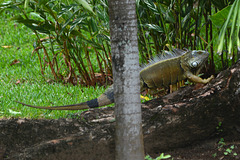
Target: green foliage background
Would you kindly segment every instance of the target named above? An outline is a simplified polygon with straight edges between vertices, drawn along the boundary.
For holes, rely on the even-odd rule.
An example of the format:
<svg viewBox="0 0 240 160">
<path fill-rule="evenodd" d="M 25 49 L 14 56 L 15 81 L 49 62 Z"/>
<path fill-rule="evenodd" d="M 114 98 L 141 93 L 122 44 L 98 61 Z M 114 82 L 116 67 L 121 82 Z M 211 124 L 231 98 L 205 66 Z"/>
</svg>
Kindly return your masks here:
<svg viewBox="0 0 240 160">
<path fill-rule="evenodd" d="M 0 44 L 1 88 L 1 92 L 0 96 L 1 104 L 0 114 L 4 116 L 12 115 L 9 110 L 14 111 L 23 110 L 23 107 L 16 104 L 12 100 L 18 100 L 37 105 L 59 105 L 80 102 L 97 97 L 104 91 L 104 88 L 95 87 L 112 83 L 112 78 L 108 6 L 107 0 L 95 0 L 91 1 L 79 0 L 67 0 L 51 1 L 43 0 L 39 1 L 35 0 L 12 0 L 0 2 L 0 13 L 2 17 L 0 33 Z M 207 74 L 214 74 L 227 67 L 235 63 L 240 56 L 239 52 L 240 0 L 184 0 L 136 0 L 137 9 L 139 50 L 141 63 L 146 63 L 150 58 L 160 54 L 162 50 L 170 50 L 173 48 L 186 48 L 190 50 L 198 49 L 203 50 L 207 49 L 210 53 L 208 70 Z M 45 111 L 33 109 L 36 113 L 26 113 L 21 116 L 36 117 L 46 117 Z M 62 111 L 52 112 L 55 114 L 64 113 L 58 116 L 66 116 L 69 112 Z M 84 86 L 95 86 L 91 89 L 79 88 L 79 85 Z M 33 111 L 30 108 L 24 109 Z M 68 89 L 64 89 L 65 84 Z M 26 99 L 16 99 L 19 97 Z M 12 114 L 18 116 L 22 114 Z M 88 96 L 85 99 L 83 95 Z"/>
</svg>

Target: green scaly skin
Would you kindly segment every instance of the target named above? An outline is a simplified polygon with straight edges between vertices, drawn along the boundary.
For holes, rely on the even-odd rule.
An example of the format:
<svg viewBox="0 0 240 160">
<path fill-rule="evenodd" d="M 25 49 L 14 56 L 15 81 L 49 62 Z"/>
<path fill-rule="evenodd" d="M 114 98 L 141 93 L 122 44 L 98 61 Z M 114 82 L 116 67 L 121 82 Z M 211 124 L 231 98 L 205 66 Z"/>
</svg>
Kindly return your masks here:
<svg viewBox="0 0 240 160">
<path fill-rule="evenodd" d="M 149 65 L 140 71 L 140 81 L 141 91 L 146 89 L 155 90 L 158 88 L 165 88 L 169 86 L 169 85 L 173 85 L 185 79 L 189 80 L 196 83 L 201 83 L 205 84 L 212 80 L 214 77 L 212 76 L 207 79 L 203 79 L 197 76 L 207 60 L 209 55 L 208 51 L 199 51 L 195 50 L 191 51 L 185 51 L 178 49 L 173 50 L 176 56 L 166 59 L 155 62 Z M 99 107 L 114 103 L 114 94 L 113 85 L 106 90 L 106 92 L 101 95 L 97 98 L 89 101 L 77 104 L 61 106 L 50 106 L 46 107 L 29 105 L 21 102 L 17 102 L 29 107 L 42 109 L 55 110 L 79 110 Z"/>
</svg>

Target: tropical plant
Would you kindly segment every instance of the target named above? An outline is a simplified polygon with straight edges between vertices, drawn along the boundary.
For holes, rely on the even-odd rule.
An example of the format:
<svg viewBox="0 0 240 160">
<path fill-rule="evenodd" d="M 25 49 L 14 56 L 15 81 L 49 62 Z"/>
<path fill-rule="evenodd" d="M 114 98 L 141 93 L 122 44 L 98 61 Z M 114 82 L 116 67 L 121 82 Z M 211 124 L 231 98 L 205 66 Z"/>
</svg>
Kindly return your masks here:
<svg viewBox="0 0 240 160">
<path fill-rule="evenodd" d="M 240 57 L 240 42 L 239 38 L 240 22 L 240 0 L 235 0 L 232 5 L 230 5 L 223 9 L 219 12 L 212 16 L 212 20 L 217 27 L 220 28 L 220 35 L 219 33 L 217 52 L 222 56 L 223 56 L 222 52 L 223 52 L 224 43 L 228 45 L 226 45 L 227 49 L 227 53 L 230 55 L 230 59 L 232 59 L 232 63 L 234 63 L 236 58 L 236 56 L 238 60 Z M 238 52 L 237 53 L 237 54 L 234 53 Z M 238 47 L 233 47 L 236 46 Z"/>
<path fill-rule="evenodd" d="M 45 78 L 47 73 L 51 73 L 53 78 L 57 81 L 69 82 L 75 85 L 79 83 L 88 85 L 103 84 L 108 80 L 112 73 L 109 28 L 108 5 L 107 0 L 95 0 L 88 3 L 84 0 L 56 1 L 38 0 L 13 0 L 0 4 L 0 12 L 6 9 L 15 10 L 15 16 L 11 19 L 30 27 L 36 35 L 36 39 L 33 52 L 38 56 L 42 74 Z M 164 50 L 170 50 L 173 48 L 186 48 L 190 50 L 197 49 L 205 50 L 206 48 L 210 53 L 210 70 L 211 74 L 215 74 L 215 66 L 217 71 L 229 66 L 230 62 L 234 64 L 239 55 L 239 28 L 240 22 L 239 17 L 239 0 L 184 0 L 136 0 L 138 24 L 138 36 L 140 59 L 141 63 L 146 63 L 152 57 Z M 221 55 L 216 54 L 217 52 Z"/>
<path fill-rule="evenodd" d="M 106 82 L 108 73 L 111 73 L 111 61 L 109 47 L 109 34 L 107 8 L 107 1 L 101 0 L 92 2 L 94 7 L 92 7 L 84 0 L 77 0 L 78 3 L 66 1 L 49 1 L 45 0 L 41 1 L 33 0 L 27 1 L 10 1 L 1 4 L 1 9 L 11 8 L 17 11 L 12 19 L 19 23 L 21 23 L 30 28 L 36 34 L 36 40 L 33 44 L 34 48 L 33 53 L 36 53 L 38 57 L 42 75 L 49 71 L 53 76 L 56 81 L 60 81 L 69 82 L 73 84 L 77 84 L 79 79 L 81 84 L 94 85 L 98 82 L 103 85 Z M 96 75 L 96 71 L 100 72 L 100 76 Z M 50 70 L 46 70 L 48 66 Z M 77 70 L 79 74 L 76 74 Z"/>
<path fill-rule="evenodd" d="M 210 58 L 210 72 L 215 73 L 215 65 L 214 58 L 217 63 L 217 69 L 225 68 L 229 60 L 221 55 L 222 66 L 219 66 L 218 57 L 215 53 L 218 52 L 214 49 L 219 47 L 219 43 L 217 40 L 221 27 L 227 18 L 225 14 L 219 21 L 219 16 L 215 15 L 224 12 L 224 8 L 230 6 L 239 4 L 233 0 L 216 0 L 212 1 L 208 0 L 194 0 L 196 1 L 188 0 L 184 1 L 178 0 L 173 0 L 169 1 L 165 0 L 137 0 L 137 10 L 139 26 L 139 50 L 143 60 L 148 59 L 157 53 L 164 49 L 171 49 L 172 47 L 179 48 L 186 48 L 190 50 L 195 49 L 207 50 L 211 53 Z M 226 44 L 231 38 L 228 37 L 238 34 L 239 29 L 235 28 L 240 25 L 232 25 L 236 27 L 231 30 L 236 30 L 236 34 L 228 32 L 229 28 L 220 32 L 227 35 Z M 235 20 L 238 17 L 239 13 L 234 13 Z M 234 63 L 236 60 L 234 57 L 234 52 L 232 52 L 233 57 L 232 62 Z M 240 11 L 236 6 L 234 12 Z M 234 23 L 238 24 L 237 19 Z"/>
<path fill-rule="evenodd" d="M 164 155 L 164 153 L 161 153 L 160 156 L 159 156 L 154 159 L 149 155 L 145 156 L 145 160 L 158 160 L 167 159 L 171 158 L 171 155 Z"/>
<path fill-rule="evenodd" d="M 211 14 L 211 5 L 210 1 L 201 0 L 197 1 L 192 1 L 188 0 L 184 1 L 179 0 L 175 1 L 159 0 L 154 1 L 150 0 L 138 0 L 137 3 L 138 9 L 137 11 L 138 15 L 139 27 L 139 35 L 140 51 L 141 55 L 147 59 L 151 57 L 154 53 L 160 53 L 164 49 L 180 48 L 197 49 L 205 49 L 208 43 L 208 42 L 212 40 L 212 27 L 210 22 L 208 19 Z M 214 52 L 211 49 L 212 57 Z"/>
</svg>

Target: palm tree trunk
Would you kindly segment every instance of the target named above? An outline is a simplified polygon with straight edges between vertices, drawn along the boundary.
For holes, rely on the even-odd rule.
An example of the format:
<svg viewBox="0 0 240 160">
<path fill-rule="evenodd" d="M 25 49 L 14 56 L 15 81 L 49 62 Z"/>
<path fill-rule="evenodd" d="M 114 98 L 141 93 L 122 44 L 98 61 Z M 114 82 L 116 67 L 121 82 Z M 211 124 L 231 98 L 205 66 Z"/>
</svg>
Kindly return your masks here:
<svg viewBox="0 0 240 160">
<path fill-rule="evenodd" d="M 138 48 L 137 31 L 136 4 L 136 0 L 116 0 L 112 1 L 110 0 L 109 3 L 110 27 L 111 40 L 111 44 L 113 67 L 114 91 L 114 98 L 116 106 L 115 110 L 116 124 L 116 135 L 115 139 L 116 147 L 116 160 L 143 160 L 144 158 L 143 140 L 142 129 L 141 110 L 141 106 L 139 94 L 140 92 L 139 63 Z"/>
</svg>

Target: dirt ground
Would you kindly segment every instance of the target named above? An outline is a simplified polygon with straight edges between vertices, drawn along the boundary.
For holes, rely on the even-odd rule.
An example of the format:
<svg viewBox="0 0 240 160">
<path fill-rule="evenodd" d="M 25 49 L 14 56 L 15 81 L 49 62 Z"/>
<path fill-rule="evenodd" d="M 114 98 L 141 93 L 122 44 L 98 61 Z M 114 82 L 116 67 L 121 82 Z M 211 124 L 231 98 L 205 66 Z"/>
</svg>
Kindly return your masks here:
<svg viewBox="0 0 240 160">
<path fill-rule="evenodd" d="M 240 141 L 238 140 L 232 140 L 230 139 L 234 137 L 224 137 L 229 140 L 225 141 L 225 146 L 222 146 L 218 144 L 221 138 L 218 139 L 218 138 L 207 140 L 198 144 L 191 145 L 184 148 L 178 148 L 164 153 L 169 154 L 175 159 L 173 160 L 214 160 L 212 159 L 221 160 L 229 160 L 240 159 Z"/>
<path fill-rule="evenodd" d="M 0 129 L 1 131 L 0 136 L 1 140 L 0 147 L 0 159 L 8 160 L 11 159 L 59 159 L 87 159 L 91 160 L 96 158 L 95 154 L 99 154 L 99 159 L 102 159 L 100 154 L 109 154 L 109 157 L 104 159 L 113 159 L 114 155 L 114 144 L 109 143 L 111 150 L 100 143 L 96 144 L 95 153 L 87 153 L 81 156 L 76 154 L 78 150 L 89 149 L 93 146 L 88 143 L 83 143 L 81 142 L 88 138 L 84 137 L 84 132 L 92 128 L 97 127 L 93 124 L 91 125 L 78 119 L 41 120 L 25 119 L 2 119 L 0 122 Z M 220 160 L 227 160 L 240 159 L 240 138 L 233 134 L 228 135 L 224 135 L 220 134 L 203 141 L 195 142 L 184 147 L 163 151 L 157 152 L 157 148 L 150 153 L 145 153 L 150 155 L 154 158 L 164 152 L 164 156 L 168 154 L 175 160 L 211 160 L 215 159 Z M 96 130 L 97 134 L 101 137 L 101 131 Z M 88 115 L 90 119 L 94 119 L 90 113 Z M 82 128 L 83 133 L 78 133 L 80 128 Z M 84 148 L 74 148 L 80 145 Z M 92 134 L 94 140 L 95 133 Z M 112 134 L 114 131 L 108 131 Z M 112 137 L 108 138 L 112 140 Z"/>
</svg>

